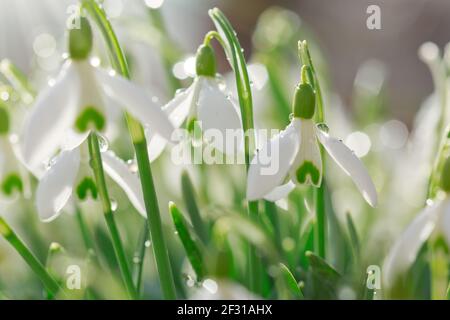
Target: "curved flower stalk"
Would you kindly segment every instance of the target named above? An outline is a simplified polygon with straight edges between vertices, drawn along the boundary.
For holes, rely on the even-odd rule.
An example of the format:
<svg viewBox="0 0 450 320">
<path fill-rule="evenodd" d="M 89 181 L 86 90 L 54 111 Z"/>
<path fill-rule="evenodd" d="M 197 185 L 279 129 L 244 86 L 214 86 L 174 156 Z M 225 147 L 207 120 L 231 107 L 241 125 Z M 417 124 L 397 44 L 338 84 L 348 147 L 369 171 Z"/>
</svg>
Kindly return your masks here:
<svg viewBox="0 0 450 320">
<path fill-rule="evenodd" d="M 445 164 L 441 177 L 440 188 L 445 192 L 445 196 L 438 196 L 434 202 L 428 205 L 421 211 L 400 236 L 391 249 L 385 260 L 383 268 L 383 280 L 384 284 L 387 288 L 391 288 L 399 277 L 409 269 L 416 259 L 419 251 L 423 245 L 428 239 L 442 236 L 450 247 L 450 158 L 447 158 Z"/>
<path fill-rule="evenodd" d="M 225 140 L 227 130 L 242 130 L 241 119 L 239 109 L 225 89 L 225 86 L 220 76 L 216 74 L 216 63 L 214 50 L 209 43 L 213 34 L 220 39 L 218 34 L 210 33 L 205 37 L 204 43 L 198 48 L 196 56 L 196 77 L 190 87 L 177 93 L 175 97 L 162 108 L 172 122 L 175 127 L 179 127 L 186 122 L 186 127 L 189 131 L 193 130 L 195 120 L 200 122 L 202 131 L 213 130 L 219 131 L 221 135 Z M 147 138 L 149 141 L 149 150 L 150 160 L 156 159 L 162 152 L 166 144 L 165 139 L 161 139 L 160 134 L 147 132 Z M 225 154 L 233 154 L 242 149 L 243 137 L 240 137 L 237 146 L 227 143 L 223 140 L 219 141 L 215 140 L 211 141 L 213 147 Z"/>
<path fill-rule="evenodd" d="M 37 97 L 32 110 L 26 120 L 23 138 L 23 154 L 25 162 L 33 169 L 48 160 L 61 146 L 70 134 L 71 144 L 65 143 L 65 149 L 70 150 L 80 145 L 88 136 L 91 131 L 104 132 L 109 124 L 111 113 L 105 101 L 105 96 L 114 100 L 122 106 L 127 111 L 167 139 L 170 139 L 172 132 L 174 128 L 166 116 L 145 91 L 127 79 L 93 66 L 89 63 L 88 59 L 92 46 L 92 39 L 91 30 L 86 19 L 81 17 L 81 24 L 86 24 L 79 30 L 71 30 L 69 42 L 71 56 L 64 64 L 53 86 L 46 88 Z M 84 40 L 82 33 L 87 31 L 89 40 Z"/>
<path fill-rule="evenodd" d="M 89 196 L 94 199 L 98 199 L 98 193 L 94 178 L 89 167 L 89 154 L 87 143 L 83 143 L 79 147 L 69 150 L 64 150 L 51 161 L 51 165 L 41 178 L 36 191 L 36 200 L 38 212 L 40 219 L 45 222 L 50 222 L 59 216 L 62 210 L 75 193 L 78 200 L 87 200 Z M 115 181 L 124 191 L 133 205 L 142 216 L 146 217 L 142 193 L 138 176 L 130 171 L 127 165 L 111 151 L 104 151 L 102 155 L 103 168 L 107 175 Z"/>
<path fill-rule="evenodd" d="M 324 124 L 316 125 L 313 120 L 316 105 L 315 98 L 315 93 L 311 85 L 306 80 L 307 67 L 305 65 L 302 69 L 302 80 L 296 89 L 293 101 L 293 119 L 286 129 L 274 137 L 267 146 L 259 151 L 253 159 L 248 174 L 247 197 L 250 200 L 263 199 L 273 201 L 281 199 L 294 189 L 296 184 L 305 184 L 320 187 L 322 179 L 322 159 L 319 147 L 319 142 L 331 157 L 341 168 L 346 174 L 350 176 L 365 199 L 371 206 L 375 206 L 377 202 L 377 193 L 367 170 L 359 159 L 343 142 L 332 137 L 326 132 Z M 264 162 L 263 156 L 269 155 L 271 164 L 275 164 L 273 172 L 269 171 Z"/>
</svg>

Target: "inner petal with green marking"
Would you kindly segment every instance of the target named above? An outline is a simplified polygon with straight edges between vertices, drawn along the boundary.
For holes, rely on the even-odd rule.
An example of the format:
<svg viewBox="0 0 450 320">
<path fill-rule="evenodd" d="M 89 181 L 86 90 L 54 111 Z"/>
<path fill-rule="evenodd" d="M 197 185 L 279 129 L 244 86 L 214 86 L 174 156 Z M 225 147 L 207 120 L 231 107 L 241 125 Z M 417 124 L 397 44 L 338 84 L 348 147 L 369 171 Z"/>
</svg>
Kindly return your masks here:
<svg viewBox="0 0 450 320">
<path fill-rule="evenodd" d="M 5 195 L 10 196 L 16 191 L 20 193 L 22 193 L 23 189 L 23 183 L 21 178 L 19 174 L 17 173 L 10 173 L 10 174 L 6 176 L 3 180 L 1 184 L 1 190 Z"/>
<path fill-rule="evenodd" d="M 82 132 L 86 132 L 90 130 L 102 131 L 105 127 L 106 123 L 105 118 L 101 112 L 93 106 L 88 106 L 84 108 L 82 113 L 78 117 L 75 122 L 75 126 L 78 131 Z"/>
<path fill-rule="evenodd" d="M 93 199 L 97 199 L 98 193 L 97 188 L 93 179 L 89 177 L 85 177 L 78 185 L 76 189 L 76 191 L 77 195 L 80 200 L 86 200 L 88 196 L 89 192 Z"/>
<path fill-rule="evenodd" d="M 319 185 L 320 181 L 320 170 L 310 161 L 305 161 L 296 171 L 296 176 L 298 183 L 303 184 L 308 184 Z"/>
</svg>

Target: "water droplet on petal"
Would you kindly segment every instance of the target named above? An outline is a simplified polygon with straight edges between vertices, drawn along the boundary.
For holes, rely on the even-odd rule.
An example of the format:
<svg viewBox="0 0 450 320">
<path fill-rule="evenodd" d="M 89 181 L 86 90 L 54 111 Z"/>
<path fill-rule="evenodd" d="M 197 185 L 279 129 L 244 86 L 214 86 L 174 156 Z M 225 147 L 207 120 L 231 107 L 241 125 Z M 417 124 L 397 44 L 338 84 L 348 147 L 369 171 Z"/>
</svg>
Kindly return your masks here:
<svg viewBox="0 0 450 320">
<path fill-rule="evenodd" d="M 294 115 L 295 114 L 291 113 L 289 115 L 289 121 L 292 121 L 294 119 Z"/>
<path fill-rule="evenodd" d="M 203 281 L 202 286 L 208 291 L 212 294 L 213 294 L 217 293 L 218 289 L 218 285 L 217 284 L 214 280 L 210 279 L 207 279 Z"/>
<path fill-rule="evenodd" d="M 129 170 L 133 173 L 137 173 L 138 171 L 138 167 L 137 162 L 133 159 L 131 159 L 127 161 L 127 165 Z"/>
<path fill-rule="evenodd" d="M 317 128 L 323 132 L 328 133 L 329 131 L 329 127 L 324 123 L 319 123 L 318 125 L 317 123 Z"/>
</svg>

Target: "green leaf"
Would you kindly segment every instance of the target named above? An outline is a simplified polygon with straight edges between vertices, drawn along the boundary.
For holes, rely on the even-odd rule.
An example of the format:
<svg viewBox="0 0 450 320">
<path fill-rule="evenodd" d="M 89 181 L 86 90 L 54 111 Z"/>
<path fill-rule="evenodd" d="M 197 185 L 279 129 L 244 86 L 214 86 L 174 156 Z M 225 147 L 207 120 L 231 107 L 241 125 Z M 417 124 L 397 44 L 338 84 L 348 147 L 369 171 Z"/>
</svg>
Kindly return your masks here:
<svg viewBox="0 0 450 320">
<path fill-rule="evenodd" d="M 346 218 L 348 231 L 349 233 L 351 245 L 353 253 L 355 260 L 356 263 L 359 263 L 360 259 L 360 243 L 358 235 L 352 218 L 350 214 L 351 213 L 347 213 Z"/>
<path fill-rule="evenodd" d="M 285 284 L 295 298 L 303 299 L 304 298 L 300 288 L 294 276 L 288 268 L 287 266 L 282 263 L 280 263 L 280 267 L 281 275 L 283 279 Z"/>
<path fill-rule="evenodd" d="M 205 270 L 202 253 L 199 247 L 194 238 L 191 234 L 188 224 L 185 219 L 183 215 L 173 202 L 169 202 L 169 210 L 171 214 L 176 230 L 184 248 L 186 252 L 188 258 L 197 276 L 197 281 L 202 280 L 205 275 Z"/>
<path fill-rule="evenodd" d="M 330 265 L 323 259 L 313 253 L 309 251 L 305 253 L 310 265 L 310 269 L 306 281 L 305 296 L 312 299 L 337 299 L 338 286 L 341 279 L 341 275 Z"/>
<path fill-rule="evenodd" d="M 205 244 L 209 242 L 209 237 L 207 227 L 204 222 L 200 214 L 200 211 L 196 199 L 196 194 L 191 180 L 187 171 L 183 171 L 181 178 L 182 191 L 182 195 L 190 218 L 194 229 L 197 235 L 203 242 Z"/>
<path fill-rule="evenodd" d="M 229 214 L 222 217 L 217 220 L 213 228 L 213 234 L 216 239 L 225 239 L 231 232 L 246 240 L 257 248 L 268 258 L 275 262 L 278 257 L 278 254 L 272 242 L 265 232 L 256 224 L 248 218 L 237 214 Z"/>
</svg>

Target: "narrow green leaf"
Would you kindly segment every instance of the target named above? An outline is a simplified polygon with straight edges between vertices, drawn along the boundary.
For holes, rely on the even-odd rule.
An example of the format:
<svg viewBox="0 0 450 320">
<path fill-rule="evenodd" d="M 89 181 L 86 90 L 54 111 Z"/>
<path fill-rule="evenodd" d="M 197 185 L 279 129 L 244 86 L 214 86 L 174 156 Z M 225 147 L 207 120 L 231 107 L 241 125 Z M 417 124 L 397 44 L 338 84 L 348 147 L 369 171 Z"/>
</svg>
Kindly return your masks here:
<svg viewBox="0 0 450 320">
<path fill-rule="evenodd" d="M 181 178 L 182 190 L 183 198 L 194 229 L 197 235 L 203 242 L 205 244 L 209 242 L 209 237 L 207 228 L 200 214 L 200 211 L 196 199 L 196 194 L 191 180 L 187 171 L 183 171 Z"/>
<path fill-rule="evenodd" d="M 169 202 L 169 210 L 171 214 L 176 230 L 184 248 L 186 252 L 188 258 L 197 276 L 198 281 L 202 280 L 205 275 L 205 270 L 202 253 L 199 247 L 194 238 L 191 234 L 188 224 L 185 219 L 183 215 L 173 202 Z"/>
<path fill-rule="evenodd" d="M 282 263 L 280 263 L 280 268 L 281 274 L 285 284 L 289 289 L 292 295 L 297 298 L 302 299 L 304 298 L 300 288 L 294 276 L 288 268 L 287 266 Z"/>
<path fill-rule="evenodd" d="M 58 293 L 64 294 L 59 285 L 57 281 L 50 275 L 46 269 L 42 264 L 28 248 L 23 242 L 16 234 L 2 217 L 0 217 L 0 233 L 14 248 L 21 256 L 28 265 L 40 279 L 50 294 L 54 296 Z"/>
<path fill-rule="evenodd" d="M 354 257 L 356 262 L 359 263 L 360 259 L 360 243 L 358 235 L 352 218 L 350 214 L 351 213 L 347 213 L 346 218 L 347 222 L 347 226 L 350 238 L 351 246 L 353 251 Z"/>
<path fill-rule="evenodd" d="M 308 251 L 307 253 L 306 251 L 306 257 L 308 258 L 312 271 L 325 279 L 332 281 L 330 282 L 335 282 L 339 280 L 341 276 L 336 270 L 323 259 L 312 252 Z"/>
</svg>

